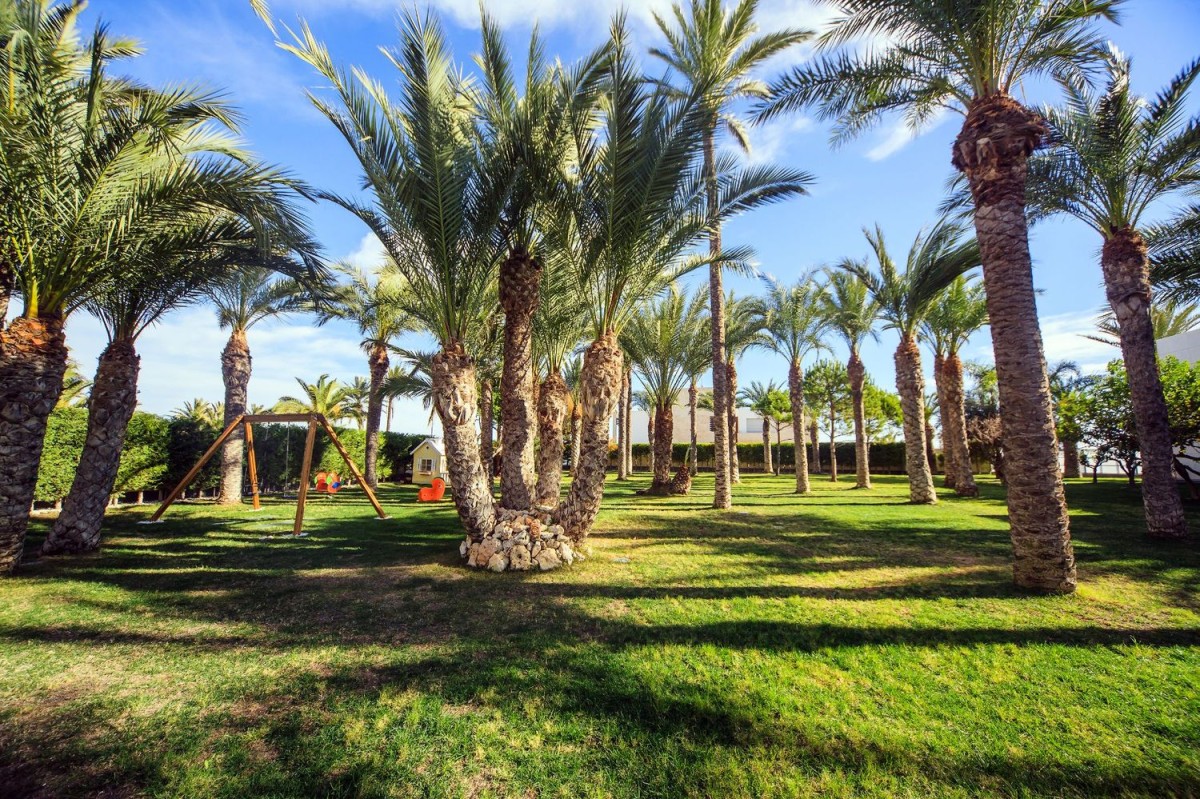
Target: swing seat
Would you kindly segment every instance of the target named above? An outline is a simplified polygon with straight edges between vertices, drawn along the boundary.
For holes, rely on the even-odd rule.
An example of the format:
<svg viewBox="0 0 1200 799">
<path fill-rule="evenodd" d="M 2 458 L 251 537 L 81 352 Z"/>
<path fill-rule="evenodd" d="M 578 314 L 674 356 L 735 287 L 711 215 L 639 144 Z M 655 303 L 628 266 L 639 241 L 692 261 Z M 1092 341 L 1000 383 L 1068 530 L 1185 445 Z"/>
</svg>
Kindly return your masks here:
<svg viewBox="0 0 1200 799">
<path fill-rule="evenodd" d="M 431 486 L 420 489 L 418 493 L 418 502 L 434 502 L 443 500 L 445 490 L 445 482 L 440 478 L 435 478 Z"/>
</svg>

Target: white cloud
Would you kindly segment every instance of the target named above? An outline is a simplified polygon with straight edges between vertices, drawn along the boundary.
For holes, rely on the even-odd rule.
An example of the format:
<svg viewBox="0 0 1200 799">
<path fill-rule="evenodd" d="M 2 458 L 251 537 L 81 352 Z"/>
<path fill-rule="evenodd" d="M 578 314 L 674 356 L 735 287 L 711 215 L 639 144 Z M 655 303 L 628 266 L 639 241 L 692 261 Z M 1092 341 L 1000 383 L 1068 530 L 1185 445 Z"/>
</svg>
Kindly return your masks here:
<svg viewBox="0 0 1200 799">
<path fill-rule="evenodd" d="M 778 119 L 749 129 L 750 153 L 744 157 L 746 162 L 752 164 L 763 164 L 781 161 L 790 146 L 794 145 L 797 135 L 815 129 L 815 121 L 806 117 Z M 733 143 L 729 141 L 728 146 L 733 147 Z"/>
<path fill-rule="evenodd" d="M 1098 314 L 1095 310 L 1088 310 L 1045 316 L 1040 319 L 1045 352 L 1048 363 L 1052 364 L 1061 360 L 1069 360 L 1077 362 L 1084 373 L 1101 371 L 1109 361 L 1120 357 L 1119 349 L 1085 337 L 1096 333 L 1096 321 Z"/>
<path fill-rule="evenodd" d="M 919 136 L 929 132 L 938 126 L 946 118 L 948 111 L 940 110 L 933 114 L 930 120 L 918 129 L 914 129 L 905 119 L 899 119 L 884 133 L 881 141 L 865 153 L 866 157 L 872 161 L 884 160 L 902 149 Z"/>
<path fill-rule="evenodd" d="M 386 251 L 376 235 L 369 231 L 363 237 L 356 249 L 341 260 L 356 268 L 368 273 L 374 272 L 386 258 Z"/>
</svg>

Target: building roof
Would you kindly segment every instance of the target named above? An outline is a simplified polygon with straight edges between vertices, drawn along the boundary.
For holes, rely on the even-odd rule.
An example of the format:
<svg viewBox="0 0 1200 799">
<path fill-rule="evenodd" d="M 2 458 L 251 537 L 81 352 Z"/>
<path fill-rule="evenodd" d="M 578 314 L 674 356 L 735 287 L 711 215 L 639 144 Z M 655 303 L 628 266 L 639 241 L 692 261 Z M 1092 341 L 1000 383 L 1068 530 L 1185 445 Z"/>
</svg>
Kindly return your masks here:
<svg viewBox="0 0 1200 799">
<path fill-rule="evenodd" d="M 416 450 L 427 444 L 440 456 L 444 456 L 444 451 L 440 439 L 436 437 L 427 437 L 412 449 L 411 454 L 416 452 Z"/>
</svg>

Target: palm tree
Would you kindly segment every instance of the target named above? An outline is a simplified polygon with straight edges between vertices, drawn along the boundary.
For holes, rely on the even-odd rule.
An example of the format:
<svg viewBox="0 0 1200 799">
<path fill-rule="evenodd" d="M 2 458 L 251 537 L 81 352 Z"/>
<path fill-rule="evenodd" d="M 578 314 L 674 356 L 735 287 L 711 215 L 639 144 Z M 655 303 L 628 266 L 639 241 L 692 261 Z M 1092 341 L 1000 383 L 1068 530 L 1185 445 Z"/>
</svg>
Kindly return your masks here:
<svg viewBox="0 0 1200 799">
<path fill-rule="evenodd" d="M 358 430 L 362 430 L 367 417 L 371 391 L 370 379 L 359 376 L 355 376 L 347 389 L 347 409 L 346 414 L 343 418 L 352 420 Z"/>
<path fill-rule="evenodd" d="M 306 303 L 304 295 L 296 281 L 277 278 L 276 272 L 264 267 L 251 267 L 238 270 L 210 289 L 209 298 L 216 311 L 219 328 L 231 331 L 221 355 L 222 378 L 224 386 L 224 426 L 245 413 L 248 401 L 248 386 L 252 369 L 252 361 L 247 332 L 259 322 L 301 309 Z M 226 440 L 221 451 L 220 484 L 217 503 L 225 505 L 241 503 L 243 490 L 244 432 L 236 429 Z"/>
<path fill-rule="evenodd" d="M 879 313 L 879 307 L 869 292 L 865 283 L 849 272 L 828 268 L 822 306 L 827 327 L 845 342 L 849 351 L 847 366 L 854 420 L 856 475 L 856 488 L 870 489 L 869 454 L 865 420 L 864 389 L 866 371 L 860 355 L 860 348 L 868 337 L 879 339 L 874 327 Z"/>
<path fill-rule="evenodd" d="M 712 323 L 710 317 L 705 316 L 706 321 L 695 330 L 699 336 L 688 343 L 683 368 L 687 377 L 688 387 L 689 433 L 689 447 L 687 458 L 689 473 L 694 476 L 698 471 L 698 442 L 697 413 L 699 397 L 698 382 L 704 372 L 711 368 L 711 334 L 707 326 Z"/>
<path fill-rule="evenodd" d="M 631 319 L 622 332 L 620 340 L 644 387 L 655 431 L 652 443 L 654 469 L 650 493 L 670 494 L 674 423 L 673 407 L 689 379 L 689 367 L 699 345 L 708 338 L 707 297 L 699 292 L 689 298 L 672 286 L 666 295 L 648 303 Z"/>
<path fill-rule="evenodd" d="M 964 240 L 964 230 L 960 225 L 942 220 L 927 231 L 920 231 L 909 250 L 904 271 L 900 271 L 887 250 L 882 230 L 863 230 L 877 262 L 878 273 L 871 271 L 866 262 L 846 260 L 839 265 L 863 281 L 877 304 L 886 327 L 898 331 L 899 343 L 895 354 L 896 384 L 903 410 L 906 463 L 911 503 L 936 504 L 937 498 L 925 449 L 924 381 L 917 339 L 919 327 L 938 294 L 956 278 L 979 263 L 979 252 L 974 240 Z"/>
<path fill-rule="evenodd" d="M 1049 368 L 1049 381 L 1055 405 L 1055 414 L 1058 435 L 1062 443 L 1063 454 L 1064 478 L 1080 478 L 1080 464 L 1078 446 L 1080 435 L 1072 413 L 1066 412 L 1066 407 L 1078 399 L 1078 392 L 1085 380 L 1077 363 L 1069 360 L 1061 360 Z"/>
<path fill-rule="evenodd" d="M 373 279 L 361 270 L 343 263 L 338 270 L 349 280 L 333 288 L 318 304 L 318 323 L 323 324 L 332 319 L 341 319 L 353 323 L 364 338 L 360 344 L 368 358 L 369 384 L 367 388 L 365 465 L 363 479 L 372 488 L 377 487 L 378 475 L 379 432 L 383 406 L 381 388 L 390 366 L 389 350 L 394 348 L 393 340 L 413 328 L 414 321 L 404 309 L 406 288 L 401 274 L 389 264 L 383 265 Z"/>
<path fill-rule="evenodd" d="M 812 32 L 788 29 L 760 35 L 754 20 L 758 0 L 739 0 L 733 8 L 725 10 L 720 0 L 690 0 L 687 10 L 677 2 L 672 8 L 674 27 L 655 13 L 656 22 L 667 43 L 666 49 L 652 48 L 651 54 L 665 62 L 676 74 L 680 84 L 673 90 L 676 97 L 696 103 L 702 114 L 705 190 L 710 210 L 718 205 L 719 177 L 723 172 L 716 153 L 716 136 L 723 126 L 743 150 L 749 147 L 743 123 L 732 113 L 731 105 L 745 98 L 767 98 L 767 86 L 753 74 L 772 57 L 811 38 Z M 729 419 L 734 392 L 726 385 L 725 342 L 726 308 L 720 263 L 715 260 L 722 249 L 720 226 L 714 226 L 709 234 L 709 251 L 714 260 L 709 269 L 713 386 L 715 399 L 714 418 Z M 731 507 L 731 475 L 726 428 L 714 424 L 715 479 L 714 508 Z"/>
<path fill-rule="evenodd" d="M 1082 80 L 1062 80 L 1068 100 L 1062 109 L 1048 108 L 1043 112 L 1051 132 L 1051 149 L 1030 161 L 1031 203 L 1042 213 L 1067 213 L 1088 225 L 1102 237 L 1101 266 L 1108 300 L 1127 369 L 1142 464 L 1142 490 L 1148 534 L 1155 538 L 1179 538 L 1187 536 L 1186 518 L 1173 472 L 1174 455 L 1165 398 L 1157 364 L 1150 277 L 1150 256 L 1142 231 L 1148 215 L 1155 206 L 1200 184 L 1200 116 L 1186 117 L 1190 89 L 1200 75 L 1200 59 L 1192 62 L 1151 102 L 1134 95 L 1130 85 L 1130 60 L 1113 48 L 1107 58 L 1107 82 L 1102 92 L 1093 92 Z"/>
<path fill-rule="evenodd" d="M 921 327 L 922 331 L 934 354 L 934 374 L 945 465 L 945 486 L 954 488 L 957 495 L 968 497 L 978 496 L 971 463 L 966 425 L 963 367 L 959 352 L 971 335 L 988 323 L 987 308 L 983 285 L 959 276 L 931 303 Z"/>
<path fill-rule="evenodd" d="M 79 372 L 78 365 L 75 361 L 69 360 L 64 374 L 62 391 L 56 403 L 56 409 L 71 407 L 77 407 L 86 404 L 85 394 L 93 382 Z"/>
<path fill-rule="evenodd" d="M 815 425 L 820 414 L 827 413 L 830 459 L 830 480 L 835 483 L 838 478 L 838 468 L 835 439 L 839 431 L 839 425 L 844 419 L 851 403 L 849 389 L 849 377 L 847 368 L 839 362 L 822 359 L 814 363 L 808 370 L 805 383 L 807 399 L 814 406 L 813 423 Z"/>
<path fill-rule="evenodd" d="M 763 422 L 762 429 L 764 472 L 770 474 L 777 471 L 773 467 L 770 434 L 771 421 L 777 421 L 788 400 L 778 384 L 773 380 L 765 384 L 754 380 L 749 387 L 740 391 L 740 399 L 748 409 L 759 415 Z"/>
<path fill-rule="evenodd" d="M 1116 20 L 1116 0 L 837 0 L 839 14 L 820 39 L 821 49 L 839 49 L 813 63 L 802 65 L 771 86 L 773 97 L 760 108 L 759 119 L 813 104 L 824 117 L 836 119 L 835 140 L 845 140 L 866 129 L 894 110 L 902 110 L 911 126 L 918 127 L 946 107 L 964 114 L 964 122 L 952 150 L 952 164 L 966 176 L 974 202 L 974 221 L 981 252 L 1001 398 L 1004 438 L 1023 442 L 1010 452 L 1009 515 L 1014 551 L 1014 580 L 1022 588 L 1054 592 L 1073 592 L 1076 578 L 1033 283 L 1025 205 L 1028 158 L 1046 139 L 1048 129 L 1040 116 L 1018 102 L 1011 93 L 1027 79 L 1048 73 L 1060 76 L 1078 74 L 1094 64 L 1103 41 L 1092 25 L 1097 19 Z M 840 47 L 865 35 L 880 44 L 849 54 Z"/>
<path fill-rule="evenodd" d="M 0 464 L 0 571 L 11 573 L 21 555 L 48 416 L 58 399 L 67 362 L 64 319 L 91 297 L 137 268 L 136 254 L 178 222 L 233 212 L 254 220 L 255 227 L 279 213 L 278 227 L 302 227 L 290 206 L 277 201 L 294 192 L 295 184 L 279 173 L 255 164 L 234 137 L 232 111 L 215 96 L 181 88 L 159 91 L 108 77 L 110 62 L 136 52 L 127 42 L 111 39 L 101 25 L 85 49 L 75 40 L 75 23 L 82 4 L 69 7 L 29 0 L 6 21 L 0 39 L 11 45 L 0 48 L 0 124 L 5 134 L 0 162 L 0 259 L 13 276 L 0 275 L 5 306 L 12 294 L 19 295 L 24 306 L 0 336 L 0 447 L 6 454 Z"/>
<path fill-rule="evenodd" d="M 1179 335 L 1200 327 L 1200 303 L 1189 303 L 1173 296 L 1152 300 L 1149 310 L 1152 332 L 1155 341 L 1171 336 Z M 1121 347 L 1120 328 L 1110 307 L 1102 312 L 1097 321 L 1098 335 L 1087 335 L 1086 338 L 1115 347 Z"/>
<path fill-rule="evenodd" d="M 563 207 L 548 215 L 555 226 L 555 238 L 572 253 L 571 261 L 578 268 L 580 294 L 587 299 L 587 317 L 593 342 L 586 351 L 581 380 L 583 415 L 581 460 L 559 520 L 576 539 L 589 530 L 601 503 L 606 462 L 609 421 L 621 380 L 623 358 L 616 337 L 639 306 L 671 284 L 677 275 L 696 267 L 743 262 L 749 251 L 711 251 L 707 256 L 687 256 L 688 250 L 733 214 L 801 193 L 810 178 L 800 172 L 764 166 L 727 176 L 714 197 L 702 167 L 698 175 L 693 167 L 705 144 L 705 113 L 695 97 L 677 102 L 661 89 L 650 90 L 629 55 L 623 17 L 614 20 L 611 53 L 606 63 L 600 122 L 592 127 L 589 117 L 572 124 L 579 133 L 572 159 L 577 164 L 563 197 Z"/>
<path fill-rule="evenodd" d="M 738 299 L 729 291 L 725 304 L 726 317 L 725 344 L 726 389 L 729 394 L 727 405 L 729 426 L 728 439 L 730 450 L 730 478 L 732 483 L 740 483 L 740 471 L 738 459 L 737 373 L 736 362 L 748 349 L 763 346 L 767 338 L 762 329 L 756 302 L 751 298 Z"/>
<path fill-rule="evenodd" d="M 574 476 L 580 453 L 580 427 L 582 420 L 582 410 L 580 404 L 580 374 L 582 366 L 582 357 L 574 354 L 565 364 L 563 377 L 569 392 L 569 411 L 571 423 L 571 474 Z"/>
<path fill-rule="evenodd" d="M 219 429 L 223 413 L 223 403 L 206 401 L 202 398 L 196 398 L 186 402 L 179 408 L 173 410 L 171 414 L 172 419 L 190 421 L 200 425 Z"/>
<path fill-rule="evenodd" d="M 281 396 L 273 408 L 273 413 L 290 414 L 319 414 L 332 422 L 354 417 L 355 409 L 354 389 L 330 378 L 328 374 L 322 374 L 315 383 L 309 384 L 299 377 L 295 378 L 302 390 L 302 396 Z"/>
<path fill-rule="evenodd" d="M 476 424 L 478 403 L 475 361 L 468 349 L 472 331 L 484 325 L 494 309 L 494 283 L 503 248 L 497 237 L 507 187 L 494 178 L 495 155 L 481 135 L 472 111 L 472 86 L 453 64 L 441 27 L 434 17 L 407 10 L 400 15 L 398 48 L 389 52 L 400 76 L 398 101 L 392 101 L 381 87 L 360 72 L 357 78 L 336 64 L 305 22 L 282 46 L 312 67 L 332 89 L 335 100 L 309 95 L 313 103 L 340 133 L 362 169 L 361 182 L 367 193 L 364 201 L 329 193 L 319 194 L 354 214 L 374 232 L 410 288 L 406 308 L 439 343 L 430 368 L 434 403 L 442 423 L 453 501 L 467 533 L 478 540 L 495 526 L 495 504 L 481 459 Z"/>
<path fill-rule="evenodd" d="M 767 292 L 758 305 L 760 327 L 767 334 L 761 345 L 781 355 L 788 361 L 788 389 L 795 432 L 794 439 L 796 479 L 795 493 L 806 494 L 810 491 L 807 454 L 804 446 L 803 421 L 806 417 L 802 361 L 808 354 L 824 347 L 822 338 L 826 330 L 826 322 L 821 312 L 821 298 L 823 290 L 810 275 L 803 275 L 791 286 L 783 284 L 771 277 L 765 277 Z"/>
</svg>

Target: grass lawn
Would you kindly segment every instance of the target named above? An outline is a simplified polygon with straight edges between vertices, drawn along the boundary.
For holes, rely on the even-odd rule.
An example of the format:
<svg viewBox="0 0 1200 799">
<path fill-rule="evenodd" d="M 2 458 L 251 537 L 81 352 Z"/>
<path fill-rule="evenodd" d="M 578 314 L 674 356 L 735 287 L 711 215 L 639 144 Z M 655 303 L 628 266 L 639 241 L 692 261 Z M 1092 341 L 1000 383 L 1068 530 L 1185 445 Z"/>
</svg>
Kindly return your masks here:
<svg viewBox="0 0 1200 799">
<path fill-rule="evenodd" d="M 712 480 L 700 477 L 691 498 L 634 497 L 632 485 L 611 484 L 586 563 L 548 574 L 474 574 L 458 564 L 458 525 L 451 505 L 417 506 L 412 487 L 382 490 L 392 520 L 376 521 L 360 492 L 318 499 L 310 509 L 307 539 L 274 538 L 290 528 L 291 503 L 271 503 L 260 513 L 194 504 L 173 507 L 160 526 L 136 526 L 152 508 L 116 512 L 101 556 L 36 563 L 0 585 L 0 796 L 13 797 L 519 796 L 523 797 L 1200 796 L 1200 546 L 1146 543 L 1138 500 L 1121 481 L 1069 485 L 1080 589 L 1069 597 L 1026 597 L 1012 590 L 1002 489 L 985 480 L 978 502 L 944 496 L 937 507 L 908 507 L 902 478 L 881 478 L 869 494 L 817 478 L 811 498 L 788 494 L 792 479 L 747 475 L 730 513 L 707 509 Z"/>
</svg>

